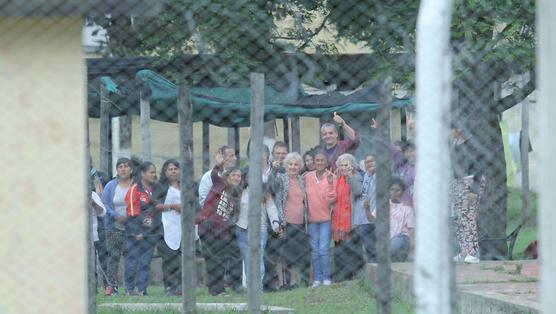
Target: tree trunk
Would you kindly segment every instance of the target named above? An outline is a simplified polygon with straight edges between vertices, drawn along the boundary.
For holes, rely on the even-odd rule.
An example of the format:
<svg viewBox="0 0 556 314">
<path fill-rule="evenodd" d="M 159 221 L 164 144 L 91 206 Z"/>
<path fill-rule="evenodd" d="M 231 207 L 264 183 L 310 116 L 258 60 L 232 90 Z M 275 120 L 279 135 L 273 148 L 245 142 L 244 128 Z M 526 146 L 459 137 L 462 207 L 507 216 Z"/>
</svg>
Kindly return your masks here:
<svg viewBox="0 0 556 314">
<path fill-rule="evenodd" d="M 486 180 L 485 190 L 481 197 L 479 210 L 477 214 L 478 233 L 480 250 L 480 256 L 481 260 L 505 259 L 507 255 L 507 245 L 505 240 L 491 241 L 480 241 L 488 239 L 502 239 L 506 236 L 507 214 L 507 187 L 506 166 L 500 122 L 492 87 L 492 82 L 497 75 L 493 72 L 493 68 L 486 64 L 481 64 L 473 67 L 471 71 L 456 82 L 456 87 L 459 98 L 454 109 L 454 120 L 465 126 L 478 145 L 479 152 L 477 158 L 482 159 L 483 174 Z"/>
<path fill-rule="evenodd" d="M 485 173 L 486 182 L 485 191 L 481 200 L 478 216 L 478 231 L 479 239 L 500 239 L 506 237 L 507 215 L 507 188 L 506 165 L 504 152 L 502 135 L 497 114 L 491 111 L 487 116 L 483 130 L 487 135 L 487 139 L 484 143 L 485 147 L 489 147 L 490 156 L 487 157 Z M 505 240 L 498 241 L 488 241 L 480 244 L 480 256 L 482 260 L 493 260 L 506 259 L 507 253 L 507 244 Z"/>
</svg>

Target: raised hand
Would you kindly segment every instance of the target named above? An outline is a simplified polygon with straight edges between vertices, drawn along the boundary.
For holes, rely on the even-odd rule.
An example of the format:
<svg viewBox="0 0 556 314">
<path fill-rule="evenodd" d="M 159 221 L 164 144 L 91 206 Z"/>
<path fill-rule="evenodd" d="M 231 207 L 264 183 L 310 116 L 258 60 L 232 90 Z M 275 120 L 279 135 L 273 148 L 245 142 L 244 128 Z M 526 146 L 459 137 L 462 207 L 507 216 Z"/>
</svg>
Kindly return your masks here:
<svg viewBox="0 0 556 314">
<path fill-rule="evenodd" d="M 280 163 L 281 165 L 280 161 L 276 160 L 272 162 L 272 169 L 273 171 L 277 171 L 280 167 Z"/>
<path fill-rule="evenodd" d="M 409 132 L 413 132 L 413 131 L 415 128 L 414 113 L 410 112 L 407 112 L 406 117 L 406 124 Z"/>
<path fill-rule="evenodd" d="M 345 120 L 339 115 L 335 112 L 334 113 L 333 118 L 334 122 L 340 125 L 341 126 L 343 126 L 345 124 Z"/>
<path fill-rule="evenodd" d="M 371 128 L 376 129 L 380 128 L 379 127 L 379 125 L 375 118 L 371 118 Z"/>
<path fill-rule="evenodd" d="M 326 173 L 325 174 L 327 178 L 328 183 L 331 185 L 333 184 L 333 176 L 332 172 L 328 169 L 326 169 Z"/>
<path fill-rule="evenodd" d="M 214 155 L 215 160 L 217 164 L 218 165 L 222 165 L 224 163 L 225 159 L 223 153 L 219 150 L 217 150 Z"/>
</svg>

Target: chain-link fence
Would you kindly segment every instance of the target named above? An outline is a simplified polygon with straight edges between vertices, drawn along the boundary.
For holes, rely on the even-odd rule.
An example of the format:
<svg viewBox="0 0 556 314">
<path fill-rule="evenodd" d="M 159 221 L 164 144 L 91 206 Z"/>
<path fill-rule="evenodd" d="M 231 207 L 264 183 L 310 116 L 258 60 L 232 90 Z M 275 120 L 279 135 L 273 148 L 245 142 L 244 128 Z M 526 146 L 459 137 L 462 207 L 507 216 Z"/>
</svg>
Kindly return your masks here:
<svg viewBox="0 0 556 314">
<path fill-rule="evenodd" d="M 306 288 L 325 289 L 332 285 L 373 275 L 375 290 L 365 292 L 375 299 L 381 312 L 389 313 L 392 301 L 390 263 L 415 261 L 415 245 L 424 253 L 438 245 L 434 241 L 415 243 L 416 207 L 424 222 L 432 216 L 415 197 L 416 161 L 439 157 L 416 144 L 416 133 L 434 135 L 435 129 L 424 124 L 414 127 L 419 115 L 433 115 L 415 103 L 416 30 L 420 1 L 211 1 L 168 0 L 156 5 L 141 1 L 47 5 L 0 1 L 0 12 L 13 17 L 2 23 L 13 43 L 20 34 L 38 34 L 25 39 L 30 44 L 41 36 L 61 36 L 68 21 L 58 16 L 83 16 L 81 52 L 85 55 L 87 96 L 88 146 L 91 162 L 87 169 L 93 193 L 93 238 L 95 253 L 89 255 L 90 293 L 106 303 L 111 297 L 156 295 L 183 296 L 184 311 L 194 311 L 197 289 L 212 296 L 246 295 L 254 312 L 260 307 L 261 294 Z M 442 87 L 450 92 L 451 106 L 440 119 L 453 132 L 437 145 L 450 155 L 445 177 L 416 179 L 423 185 L 438 179 L 446 189 L 419 194 L 435 200 L 438 192 L 446 197 L 448 252 L 455 265 L 524 258 L 523 248 L 536 238 L 536 209 L 531 191 L 536 191 L 536 165 L 537 127 L 529 115 L 529 104 L 535 103 L 535 4 L 533 0 L 486 1 L 455 0 L 449 37 L 452 80 Z M 66 43 L 47 39 L 37 41 L 41 46 L 58 45 L 47 56 L 53 60 L 77 53 L 59 48 Z M 43 79 L 60 85 L 63 95 L 75 93 L 81 86 L 63 85 L 72 77 L 58 74 Z M 72 70 L 62 66 L 47 73 L 67 73 Z"/>
</svg>

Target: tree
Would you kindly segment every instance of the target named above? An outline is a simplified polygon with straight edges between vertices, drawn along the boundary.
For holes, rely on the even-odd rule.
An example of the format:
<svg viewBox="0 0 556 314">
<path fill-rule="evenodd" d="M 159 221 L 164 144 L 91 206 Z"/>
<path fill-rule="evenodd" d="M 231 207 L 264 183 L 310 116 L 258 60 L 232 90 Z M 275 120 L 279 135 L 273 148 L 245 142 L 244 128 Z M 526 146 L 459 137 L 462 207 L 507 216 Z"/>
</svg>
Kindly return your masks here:
<svg viewBox="0 0 556 314">
<path fill-rule="evenodd" d="M 453 68 L 455 73 L 454 88 L 457 98 L 454 102 L 453 119 L 463 121 L 480 143 L 487 158 L 486 176 L 488 184 L 479 215 L 479 239 L 505 238 L 507 224 L 506 209 L 507 205 L 506 170 L 501 131 L 499 125 L 500 114 L 518 103 L 531 93 L 535 87 L 534 75 L 535 53 L 534 26 L 535 12 L 533 0 L 455 0 L 452 27 L 452 37 L 454 60 Z M 334 11 L 329 19 L 338 29 L 339 36 L 344 36 L 355 42 L 364 41 L 371 47 L 382 65 L 374 75 L 382 76 L 386 74 L 394 77 L 395 81 L 413 86 L 415 24 L 417 16 L 418 0 L 399 1 L 393 0 L 378 1 L 336 0 L 327 2 L 329 9 Z M 510 84 L 512 76 L 524 74 L 530 76 L 529 82 L 522 86 L 514 86 L 512 94 L 500 99 L 495 94 L 495 85 Z M 481 256 L 485 259 L 505 259 L 507 248 L 505 241 L 498 241 L 493 246 L 481 246 Z"/>
</svg>

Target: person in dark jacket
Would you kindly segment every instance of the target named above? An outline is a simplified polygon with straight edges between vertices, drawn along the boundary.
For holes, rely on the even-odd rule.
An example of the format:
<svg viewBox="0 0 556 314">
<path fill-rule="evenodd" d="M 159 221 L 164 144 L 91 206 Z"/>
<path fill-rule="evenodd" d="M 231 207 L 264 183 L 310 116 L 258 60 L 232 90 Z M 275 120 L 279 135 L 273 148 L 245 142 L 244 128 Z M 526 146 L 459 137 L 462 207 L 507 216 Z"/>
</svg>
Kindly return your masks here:
<svg viewBox="0 0 556 314">
<path fill-rule="evenodd" d="M 240 204 L 242 175 L 239 167 L 232 167 L 225 170 L 221 177 L 219 174 L 225 162 L 225 158 L 221 150 L 218 150 L 215 155 L 216 164 L 211 173 L 212 186 L 204 202 L 203 208 L 196 218 L 196 222 L 203 249 L 207 273 L 207 283 L 210 294 L 214 296 L 219 295 L 226 295 L 225 286 L 225 278 L 226 268 L 230 268 L 230 276 L 241 279 L 241 256 L 233 232 L 233 224 Z M 233 264 L 238 264 L 239 267 L 233 266 L 228 267 L 229 262 Z M 241 288 L 233 285 L 235 291 Z M 237 261 L 230 261 L 238 257 Z M 230 252 L 232 249 L 238 252 Z"/>
</svg>

